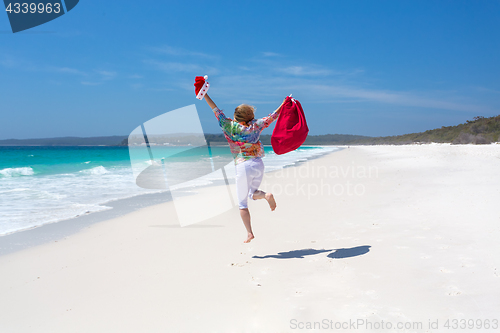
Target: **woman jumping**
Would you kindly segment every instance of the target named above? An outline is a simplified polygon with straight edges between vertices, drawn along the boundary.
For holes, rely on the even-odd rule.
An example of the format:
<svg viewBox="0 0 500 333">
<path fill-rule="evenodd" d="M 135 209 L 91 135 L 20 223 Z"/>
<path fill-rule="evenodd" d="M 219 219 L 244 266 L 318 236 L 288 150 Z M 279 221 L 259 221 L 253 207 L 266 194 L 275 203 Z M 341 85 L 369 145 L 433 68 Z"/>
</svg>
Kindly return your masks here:
<svg viewBox="0 0 500 333">
<path fill-rule="evenodd" d="M 282 107 L 286 99 L 282 103 L 277 109 L 266 117 L 258 119 L 254 119 L 254 107 L 244 104 L 236 107 L 234 114 L 234 120 L 226 117 L 207 94 L 204 97 L 210 107 L 211 107 L 228 142 L 232 153 L 235 159 L 236 171 L 236 183 L 238 202 L 241 217 L 248 233 L 248 238 L 243 242 L 248 243 L 255 238 L 251 226 L 251 219 L 247 204 L 248 198 L 253 200 L 266 199 L 272 211 L 276 209 L 276 203 L 272 193 L 267 193 L 258 189 L 261 183 L 264 172 L 264 165 L 262 159 L 264 155 L 264 148 L 259 138 L 262 131 L 278 118 Z"/>
</svg>

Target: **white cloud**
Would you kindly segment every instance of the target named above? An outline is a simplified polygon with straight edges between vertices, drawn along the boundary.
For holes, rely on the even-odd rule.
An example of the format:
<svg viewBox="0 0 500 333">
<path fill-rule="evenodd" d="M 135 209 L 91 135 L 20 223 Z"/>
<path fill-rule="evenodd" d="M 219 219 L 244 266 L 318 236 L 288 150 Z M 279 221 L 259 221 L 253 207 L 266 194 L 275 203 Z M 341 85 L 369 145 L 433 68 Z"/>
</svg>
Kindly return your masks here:
<svg viewBox="0 0 500 333">
<path fill-rule="evenodd" d="M 116 77 L 117 73 L 115 72 L 100 70 L 95 70 L 95 72 L 99 75 L 100 75 L 102 80 L 110 80 Z"/>
<path fill-rule="evenodd" d="M 174 91 L 177 89 L 167 88 L 152 88 L 148 90 L 159 92 L 166 91 Z"/>
<path fill-rule="evenodd" d="M 316 94 L 328 97 L 332 100 L 339 97 L 362 101 L 370 101 L 388 104 L 392 104 L 404 106 L 409 106 L 457 111 L 478 111 L 485 108 L 478 105 L 455 102 L 425 97 L 423 92 L 420 96 L 414 93 L 384 90 L 372 90 L 346 86 L 339 86 L 331 85 L 317 84 L 315 85 L 308 85 L 306 89 Z"/>
<path fill-rule="evenodd" d="M 282 55 L 274 52 L 262 52 L 262 55 L 265 57 L 282 57 Z"/>
<path fill-rule="evenodd" d="M 101 85 L 104 83 L 102 82 L 94 82 L 86 81 L 82 81 L 81 84 L 83 85 L 94 86 Z"/>
<path fill-rule="evenodd" d="M 173 47 L 165 45 L 166 46 L 155 47 L 149 48 L 153 51 L 157 53 L 169 55 L 174 56 L 187 56 L 203 58 L 210 59 L 217 59 L 218 57 L 216 56 L 201 52 L 190 51 L 182 48 L 177 47 Z"/>
<path fill-rule="evenodd" d="M 275 103 L 291 93 L 299 97 L 306 96 L 309 101 L 316 101 L 320 103 L 364 103 L 368 102 L 407 107 L 416 107 L 428 109 L 436 109 L 463 112 L 474 112 L 491 110 L 491 108 L 475 103 L 473 99 L 452 91 L 439 92 L 429 91 L 403 91 L 379 88 L 371 88 L 366 86 L 372 79 L 368 78 L 363 68 L 333 68 L 311 63 L 302 63 L 274 52 L 261 52 L 260 55 L 235 64 L 225 63 L 221 73 L 213 67 L 201 66 L 199 62 L 187 62 L 148 60 L 143 61 L 159 70 L 169 73 L 179 73 L 183 76 L 177 82 L 180 87 L 191 88 L 191 84 L 187 84 L 187 77 L 184 73 L 195 75 L 207 74 L 212 75 L 217 74 L 216 83 L 212 83 L 211 90 L 216 98 L 227 103 L 239 103 L 243 102 L 258 103 Z M 195 56 L 205 56 L 205 54 L 193 52 L 178 48 L 163 47 L 161 52 L 174 56 L 190 55 Z M 213 63 L 205 59 L 208 64 Z"/>
<path fill-rule="evenodd" d="M 134 83 L 136 84 L 131 84 L 130 87 L 135 90 L 139 89 L 143 87 L 143 84 L 141 83 Z"/>
<path fill-rule="evenodd" d="M 296 76 L 308 76 L 313 77 L 326 76 L 330 75 L 347 77 L 361 74 L 365 73 L 363 69 L 343 70 L 334 70 L 326 68 L 316 65 L 294 65 L 286 67 L 273 66 L 275 71 L 280 72 L 284 74 Z"/>
<path fill-rule="evenodd" d="M 186 63 L 174 62 L 164 62 L 151 60 L 145 62 L 163 71 L 170 72 L 197 72 L 201 70 L 201 68 L 199 65 Z"/>
<path fill-rule="evenodd" d="M 283 72 L 281 73 L 297 76 L 324 76 L 332 74 L 332 71 L 327 69 L 318 68 L 314 68 L 302 66 L 288 66 L 290 67 L 280 68 L 276 68 L 276 71 Z"/>
<path fill-rule="evenodd" d="M 196 74 L 200 75 L 203 74 L 207 74 L 212 75 L 217 73 L 216 69 L 212 67 L 201 66 L 197 64 L 176 62 L 165 62 L 153 60 L 145 60 L 144 62 L 162 71 L 169 73 L 180 72 L 184 72 Z"/>
<path fill-rule="evenodd" d="M 84 76 L 88 75 L 86 73 L 77 69 L 66 67 L 49 67 L 48 71 L 52 71 L 60 73 L 71 74 Z"/>
<path fill-rule="evenodd" d="M 19 65 L 19 62 L 11 57 L 3 56 L 5 57 L 0 58 L 0 65 L 7 68 L 11 68 L 15 67 Z"/>
<path fill-rule="evenodd" d="M 378 103 L 404 106 L 467 112 L 477 112 L 481 110 L 490 110 L 490 108 L 472 103 L 463 102 L 458 96 L 449 96 L 445 99 L 430 97 L 431 93 L 427 92 L 411 92 L 360 88 L 353 84 L 342 84 L 336 81 L 326 85 L 323 79 L 300 77 L 292 79 L 285 76 L 273 76 L 266 74 L 259 74 L 255 75 L 242 75 L 222 76 L 218 78 L 218 86 L 211 85 L 214 95 L 230 103 L 235 103 L 239 100 L 252 103 L 257 103 L 256 101 L 275 103 L 287 95 L 292 93 L 298 98 L 305 95 L 310 100 L 316 100 L 321 103 L 350 102 L 374 102 Z"/>
<path fill-rule="evenodd" d="M 498 90 L 493 89 L 484 87 L 474 87 L 475 90 L 480 92 L 487 93 L 500 94 L 500 91 Z"/>
</svg>

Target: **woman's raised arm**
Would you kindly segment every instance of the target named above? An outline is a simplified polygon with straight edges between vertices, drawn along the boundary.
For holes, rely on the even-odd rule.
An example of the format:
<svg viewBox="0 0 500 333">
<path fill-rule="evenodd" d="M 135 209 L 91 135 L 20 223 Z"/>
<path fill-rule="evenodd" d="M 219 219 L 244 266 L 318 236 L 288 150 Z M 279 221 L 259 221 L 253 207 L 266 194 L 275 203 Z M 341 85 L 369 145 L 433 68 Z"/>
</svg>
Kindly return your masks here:
<svg viewBox="0 0 500 333">
<path fill-rule="evenodd" d="M 207 102 L 211 109 L 213 109 L 217 107 L 216 105 L 209 96 L 208 94 L 205 94 L 204 99 L 205 97 L 206 102 Z"/>
<path fill-rule="evenodd" d="M 277 119 L 285 102 L 286 102 L 286 98 L 285 98 L 279 107 L 274 111 L 266 117 L 261 118 L 257 120 L 255 124 L 260 128 L 263 129 L 267 128 L 271 123 Z"/>
</svg>

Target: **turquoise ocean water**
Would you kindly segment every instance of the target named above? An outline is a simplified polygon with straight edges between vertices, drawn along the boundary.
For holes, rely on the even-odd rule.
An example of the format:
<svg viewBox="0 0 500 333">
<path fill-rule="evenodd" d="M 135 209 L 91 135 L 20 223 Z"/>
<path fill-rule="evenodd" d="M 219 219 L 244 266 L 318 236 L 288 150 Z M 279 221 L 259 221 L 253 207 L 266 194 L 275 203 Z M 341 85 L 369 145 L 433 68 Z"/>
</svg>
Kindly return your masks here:
<svg viewBox="0 0 500 333">
<path fill-rule="evenodd" d="M 130 161 L 128 147 L 79 146 L 75 147 L 12 147 L 0 147 L 0 235 L 6 234 L 71 218 L 80 215 L 108 209 L 107 202 L 160 191 L 143 189 L 136 185 Z M 266 156 L 265 158 L 266 172 L 278 169 L 335 150 L 335 147 L 302 147 L 293 152 L 278 156 L 273 152 L 271 147 L 265 147 Z M 206 181 L 202 183 L 190 182 L 188 186 L 196 186 L 207 185 Z M 195 157 L 185 156 L 187 162 Z"/>
</svg>

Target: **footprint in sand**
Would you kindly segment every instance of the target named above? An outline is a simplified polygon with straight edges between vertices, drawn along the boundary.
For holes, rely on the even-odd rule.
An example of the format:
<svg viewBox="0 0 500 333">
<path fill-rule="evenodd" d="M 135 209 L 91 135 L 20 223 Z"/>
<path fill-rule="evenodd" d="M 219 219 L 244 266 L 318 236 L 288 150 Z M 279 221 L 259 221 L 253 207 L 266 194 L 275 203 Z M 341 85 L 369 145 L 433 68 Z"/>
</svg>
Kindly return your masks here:
<svg viewBox="0 0 500 333">
<path fill-rule="evenodd" d="M 448 285 L 447 290 L 448 288 L 447 295 L 452 296 L 458 296 L 462 294 L 458 287 L 454 286 L 449 286 Z"/>
<path fill-rule="evenodd" d="M 365 295 L 366 293 L 366 295 L 371 297 L 373 299 L 377 299 L 379 298 L 375 290 L 368 290 L 370 291 L 366 291 Z"/>
<path fill-rule="evenodd" d="M 261 281 L 260 283 L 260 278 L 256 277 L 251 277 L 250 282 L 250 283 L 254 284 L 254 285 L 259 287 L 262 286 Z"/>
<path fill-rule="evenodd" d="M 232 263 L 228 266 L 237 267 L 241 267 L 245 266 L 245 264 L 237 263 Z"/>
<path fill-rule="evenodd" d="M 469 268 L 477 266 L 472 262 L 475 261 L 471 258 L 467 257 L 462 257 L 458 259 L 461 261 L 461 267 L 465 268 Z"/>
</svg>

